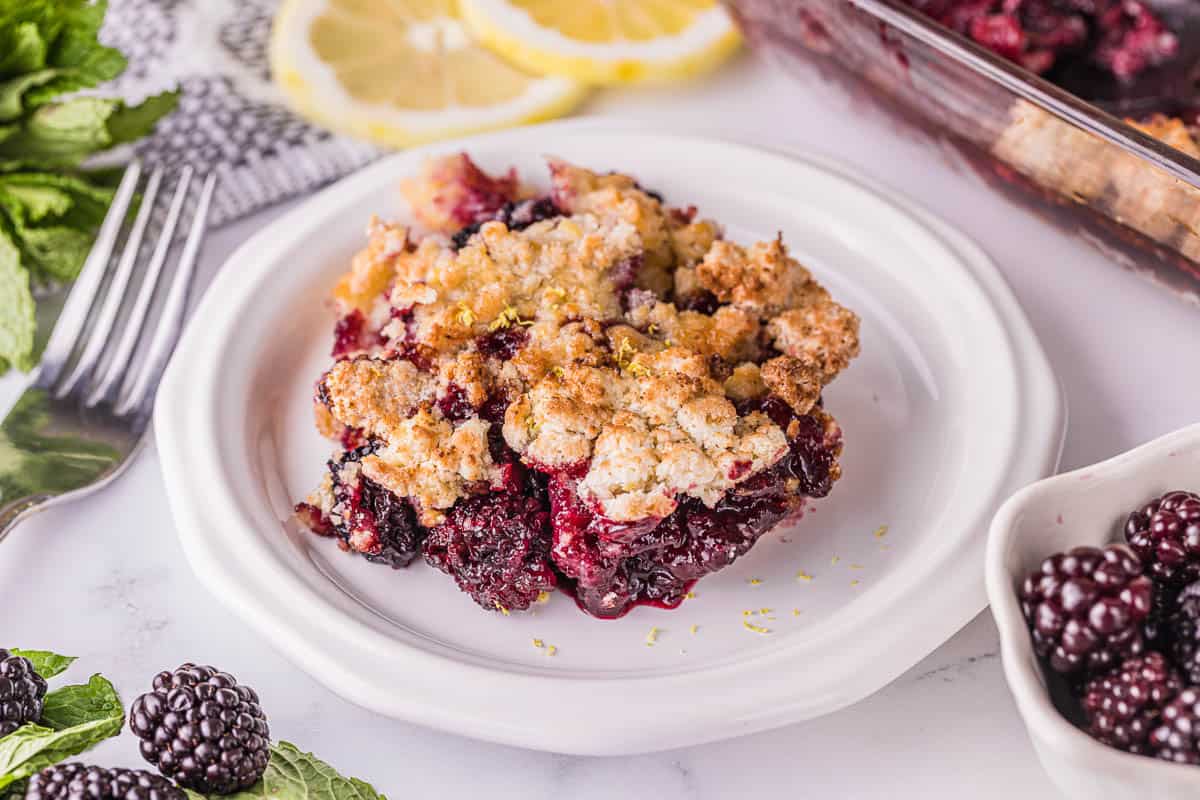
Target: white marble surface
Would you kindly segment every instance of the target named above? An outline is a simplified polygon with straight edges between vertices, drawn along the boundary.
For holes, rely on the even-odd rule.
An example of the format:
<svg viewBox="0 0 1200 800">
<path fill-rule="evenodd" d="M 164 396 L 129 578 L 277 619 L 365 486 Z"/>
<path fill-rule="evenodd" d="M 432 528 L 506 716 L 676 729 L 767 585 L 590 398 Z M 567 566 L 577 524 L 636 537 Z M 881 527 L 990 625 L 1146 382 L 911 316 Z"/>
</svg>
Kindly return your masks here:
<svg viewBox="0 0 1200 800">
<path fill-rule="evenodd" d="M 154 672 L 190 659 L 214 662 L 260 689 L 276 735 L 296 742 L 396 798 L 518 798 L 530 800 L 648 797 L 664 800 L 755 797 L 1024 798 L 1053 797 L 1003 683 L 993 625 L 986 612 L 906 675 L 857 707 L 806 724 L 732 741 L 642 757 L 593 759 L 529 752 L 462 739 L 386 719 L 343 702 L 285 661 L 207 595 L 185 565 L 166 505 L 156 455 L 150 446 L 117 485 L 94 498 L 31 519 L 0 550 L 0 643 L 52 649 L 81 657 L 72 677 L 103 670 L 129 700 L 146 686 Z M 939 158 L 889 129 L 879 117 L 818 86 L 796 89 L 763 65 L 746 56 L 717 76 L 684 88 L 599 93 L 583 113 L 617 115 L 779 148 L 832 155 L 909 195 L 977 238 L 1004 269 L 1058 370 L 1070 403 L 1071 422 L 1062 466 L 1069 469 L 1106 457 L 1197 419 L 1200 375 L 1193 365 L 1200 348 L 1200 312 L 1105 262 L 1104 258 L 988 192 L 973 176 L 954 174 Z M 204 257 L 210 275 L 230 250 L 278 211 L 269 211 L 213 234 Z M 135 765 L 139 760 L 131 736 L 105 743 L 92 757 L 102 762 Z M 0 381 L 0 407 L 5 407 L 19 386 L 13 378 Z"/>
</svg>

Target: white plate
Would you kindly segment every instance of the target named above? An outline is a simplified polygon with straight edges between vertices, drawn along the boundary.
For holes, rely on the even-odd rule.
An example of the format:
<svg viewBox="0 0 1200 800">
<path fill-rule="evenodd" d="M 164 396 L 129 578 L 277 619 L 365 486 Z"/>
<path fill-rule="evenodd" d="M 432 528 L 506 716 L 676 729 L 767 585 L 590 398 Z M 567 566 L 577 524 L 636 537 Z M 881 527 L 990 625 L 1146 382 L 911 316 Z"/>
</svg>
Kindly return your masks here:
<svg viewBox="0 0 1200 800">
<path fill-rule="evenodd" d="M 188 557 L 204 583 L 297 663 L 346 698 L 379 712 L 461 734 L 532 748 L 587 754 L 631 753 L 676 747 L 762 730 L 833 711 L 878 690 L 928 653 L 984 607 L 982 559 L 986 520 L 1012 490 L 1055 470 L 1065 421 L 1061 395 L 1028 323 L 991 262 L 963 237 L 833 169 L 737 145 L 595 124 L 559 124 L 494 134 L 395 155 L 332 187 L 262 231 L 233 254 L 197 311 L 161 389 L 155 425 L 170 499 Z M 529 615 L 500 616 L 478 609 L 447 577 L 420 563 L 398 573 L 340 552 L 334 544 L 289 527 L 290 506 L 317 484 L 330 448 L 311 427 L 312 384 L 328 363 L 332 318 L 323 298 L 361 244 L 368 215 L 407 216 L 396 185 L 431 153 L 465 149 L 488 170 L 515 165 L 528 179 L 542 179 L 542 155 L 553 154 L 596 168 L 627 171 L 677 204 L 694 203 L 738 241 L 767 238 L 782 230 L 795 253 L 846 304 L 862 315 L 863 355 L 826 392 L 827 405 L 845 429 L 844 479 L 795 528 L 772 533 L 736 565 L 699 583 L 695 597 L 673 612 L 640 607 L 618 622 L 589 619 L 561 594 Z M 775 610 L 751 619 L 767 636 L 744 628 L 743 610 Z M 558 648 L 554 657 L 532 646 L 534 637 Z"/>
<path fill-rule="evenodd" d="M 1082 545 L 1099 546 L 1123 539 L 1122 526 L 1130 511 L 1172 489 L 1196 490 L 1200 483 L 1200 425 L 1192 425 L 1100 463 L 1035 483 L 1016 493 L 998 510 L 989 534 L 986 570 L 988 595 L 999 632 L 1004 673 L 1042 765 L 1064 796 L 1076 800 L 1189 800 L 1200 796 L 1200 768 L 1129 754 L 1101 744 L 1074 726 L 1054 706 L 1020 608 L 1016 591 L 1027 576 L 1049 555 Z"/>
</svg>

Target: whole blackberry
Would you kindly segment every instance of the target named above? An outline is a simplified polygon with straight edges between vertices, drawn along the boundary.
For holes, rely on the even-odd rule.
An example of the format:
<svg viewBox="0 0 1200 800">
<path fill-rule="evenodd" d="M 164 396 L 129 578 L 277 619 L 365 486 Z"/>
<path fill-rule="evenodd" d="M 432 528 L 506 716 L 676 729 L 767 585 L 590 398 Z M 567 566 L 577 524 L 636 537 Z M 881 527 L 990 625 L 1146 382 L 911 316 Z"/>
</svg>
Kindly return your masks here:
<svg viewBox="0 0 1200 800">
<path fill-rule="evenodd" d="M 76 763 L 54 765 L 30 777 L 25 795 L 25 800 L 185 800 L 185 793 L 166 779 L 149 771 L 119 768 L 109 769 Z"/>
<path fill-rule="evenodd" d="M 1148 573 L 1157 580 L 1170 584 L 1179 585 L 1200 579 L 1200 495 L 1183 491 L 1172 491 L 1154 500 L 1129 515 L 1125 528 L 1126 540 L 1145 565 Z"/>
<path fill-rule="evenodd" d="M 26 658 L 12 654 L 7 650 L 0 647 L 0 737 L 7 736 L 23 725 L 40 720 L 43 709 L 43 701 L 47 688 L 45 680 L 35 671 L 31 662 Z"/>
<path fill-rule="evenodd" d="M 1147 753 L 1161 759 L 1178 763 L 1200 764 L 1200 688 L 1188 687 L 1164 707 L 1158 724 L 1151 732 L 1147 742 Z"/>
<path fill-rule="evenodd" d="M 154 678 L 152 691 L 137 698 L 131 708 L 130 729 L 141 741 L 140 749 L 144 758 L 181 786 L 206 794 L 227 794 L 250 787 L 263 775 L 269 760 L 269 729 L 254 689 L 238 684 L 234 677 L 211 667 L 187 663 L 172 672 L 161 672 Z"/>
<path fill-rule="evenodd" d="M 1151 652 L 1143 656 L 1126 660 L 1116 671 L 1093 679 L 1085 685 L 1081 699 L 1083 710 L 1089 723 L 1088 732 L 1092 737 L 1110 746 L 1130 752 L 1144 753 L 1146 739 L 1157 723 L 1163 707 L 1183 689 L 1183 682 L 1178 673 L 1161 653 Z"/>
<path fill-rule="evenodd" d="M 1200 684 L 1200 581 L 1189 585 L 1181 591 L 1161 626 L 1160 635 L 1176 665 L 1190 684 Z"/>
<path fill-rule="evenodd" d="M 1142 574 L 1141 562 L 1123 545 L 1111 545 L 1104 548 L 1080 547 L 1047 558 L 1038 569 L 1027 577 L 1020 592 L 1023 611 L 1030 628 L 1035 649 L 1039 656 L 1048 659 L 1051 669 L 1064 674 L 1085 672 L 1095 674 L 1115 666 L 1124 659 L 1142 654 L 1145 645 L 1142 624 L 1150 613 L 1153 595 L 1152 581 Z"/>
</svg>

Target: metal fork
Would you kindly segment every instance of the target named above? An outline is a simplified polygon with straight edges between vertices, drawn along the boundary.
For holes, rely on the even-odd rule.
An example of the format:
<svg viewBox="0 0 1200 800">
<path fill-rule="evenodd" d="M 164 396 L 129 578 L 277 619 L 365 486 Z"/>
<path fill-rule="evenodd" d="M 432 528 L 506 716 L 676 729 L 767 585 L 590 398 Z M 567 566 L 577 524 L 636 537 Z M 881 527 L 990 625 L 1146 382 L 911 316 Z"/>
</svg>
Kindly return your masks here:
<svg viewBox="0 0 1200 800">
<path fill-rule="evenodd" d="M 0 541 L 26 516 L 54 504 L 87 495 L 115 479 L 130 464 L 149 423 L 156 388 L 182 331 L 189 292 L 215 186 L 215 176 L 198 177 L 190 166 L 180 171 L 168 203 L 164 183 L 168 178 L 160 167 L 150 172 L 142 190 L 140 204 L 132 221 L 128 221 L 144 168 L 136 161 L 126 169 L 92 249 L 64 304 L 29 386 L 0 425 Z M 147 258 L 143 245 L 162 196 L 166 209 L 156 241 Z M 163 291 L 157 291 L 172 250 L 179 250 L 172 279 Z M 177 247 L 176 234 L 187 207 L 195 207 L 185 241 Z M 138 265 L 142 263 L 140 287 L 131 291 Z"/>
</svg>

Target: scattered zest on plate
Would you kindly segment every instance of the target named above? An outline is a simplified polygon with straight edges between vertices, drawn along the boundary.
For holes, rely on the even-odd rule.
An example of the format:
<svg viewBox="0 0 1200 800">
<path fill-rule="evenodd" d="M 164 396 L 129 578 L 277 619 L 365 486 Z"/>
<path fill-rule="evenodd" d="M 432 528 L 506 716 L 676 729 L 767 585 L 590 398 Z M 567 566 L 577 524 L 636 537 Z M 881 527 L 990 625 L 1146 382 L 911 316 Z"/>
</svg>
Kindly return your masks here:
<svg viewBox="0 0 1200 800">
<path fill-rule="evenodd" d="M 612 2 L 608 0 L 573 0 L 569 2 L 545 2 L 541 0 L 460 0 L 463 19 L 477 39 L 512 62 L 538 74 L 561 76 L 593 84 L 612 84 L 664 81 L 694 76 L 717 65 L 736 49 L 741 39 L 727 11 L 715 0 L 641 0 L 637 2 Z"/>
<path fill-rule="evenodd" d="M 629 175 L 601 173 L 551 158 L 549 192 L 528 187 L 513 171 L 489 176 L 464 153 L 434 160 L 402 186 L 421 228 L 372 219 L 366 244 L 333 292 L 337 313 L 332 367 L 317 382 L 316 427 L 339 445 L 321 485 L 295 510 L 304 525 L 372 561 L 400 569 L 420 558 L 448 575 L 483 608 L 508 616 L 556 588 L 573 596 L 581 609 L 597 617 L 618 618 L 637 605 L 679 606 L 698 579 L 728 566 L 783 520 L 796 518 L 807 498 L 826 496 L 841 473 L 842 430 L 822 403 L 822 391 L 859 352 L 857 316 L 836 302 L 788 252 L 781 237 L 745 247 L 724 238 L 718 224 L 698 217 L 695 207 L 673 207 Z"/>
<path fill-rule="evenodd" d="M 286 0 L 275 18 L 270 47 L 271 70 L 291 107 L 324 127 L 399 148 L 442 138 L 555 118 L 570 111 L 587 94 L 584 86 L 566 77 L 537 77 L 516 68 L 472 40 L 457 17 L 454 0 Z"/>
</svg>

